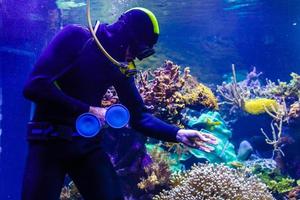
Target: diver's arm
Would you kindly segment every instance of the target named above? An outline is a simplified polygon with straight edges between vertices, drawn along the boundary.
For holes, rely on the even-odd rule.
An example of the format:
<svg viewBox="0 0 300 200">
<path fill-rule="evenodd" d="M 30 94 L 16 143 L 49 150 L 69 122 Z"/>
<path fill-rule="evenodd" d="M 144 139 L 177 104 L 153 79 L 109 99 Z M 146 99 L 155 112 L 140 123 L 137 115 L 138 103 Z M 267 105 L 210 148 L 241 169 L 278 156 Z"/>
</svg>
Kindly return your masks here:
<svg viewBox="0 0 300 200">
<path fill-rule="evenodd" d="M 89 105 L 67 95 L 60 90 L 55 84 L 55 80 L 67 71 L 78 54 L 81 49 L 87 38 L 83 28 L 75 25 L 68 25 L 58 33 L 43 52 L 39 58 L 32 71 L 25 85 L 23 92 L 24 96 L 28 99 L 36 103 L 47 104 L 53 104 L 56 106 L 62 107 L 70 112 L 74 114 L 78 114 L 89 111 Z"/>
<path fill-rule="evenodd" d="M 122 104 L 123 104 L 129 109 L 131 116 L 130 125 L 135 129 L 141 132 L 150 137 L 166 141 L 173 142 L 177 142 L 176 136 L 179 128 L 166 123 L 147 112 L 145 106 L 141 97 L 135 85 L 133 76 L 129 78 L 121 77 L 114 86 L 117 91 L 119 97 Z"/>
</svg>

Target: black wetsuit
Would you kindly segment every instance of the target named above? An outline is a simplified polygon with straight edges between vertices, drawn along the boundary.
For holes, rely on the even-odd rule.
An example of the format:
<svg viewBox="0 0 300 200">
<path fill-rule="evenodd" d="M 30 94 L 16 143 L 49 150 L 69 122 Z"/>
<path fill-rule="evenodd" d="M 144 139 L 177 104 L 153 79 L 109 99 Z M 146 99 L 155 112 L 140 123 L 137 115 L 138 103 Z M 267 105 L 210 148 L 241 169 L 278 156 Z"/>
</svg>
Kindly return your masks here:
<svg viewBox="0 0 300 200">
<path fill-rule="evenodd" d="M 178 128 L 167 124 L 147 113 L 140 95 L 135 85 L 133 77 L 128 78 L 119 71 L 98 49 L 87 28 L 76 25 L 69 25 L 59 32 L 43 52 L 33 69 L 24 89 L 24 96 L 36 103 L 36 107 L 33 122 L 47 122 L 53 125 L 61 125 L 74 128 L 76 118 L 81 114 L 89 111 L 89 106 L 99 106 L 101 98 L 110 86 L 114 86 L 121 102 L 129 109 L 131 116 L 130 126 L 148 136 L 163 140 L 175 142 Z M 71 141 L 58 138 L 52 136 L 50 140 L 29 139 L 29 149 L 23 184 L 22 199 L 27 200 L 51 200 L 58 199 L 66 172 L 71 177 L 86 200 L 102 200 L 123 199 L 117 177 L 108 158 L 99 145 L 100 137 L 91 138 L 73 137 Z M 124 43 L 119 25 L 101 25 L 97 33 L 107 51 L 115 58 L 120 61 L 125 60 Z"/>
</svg>

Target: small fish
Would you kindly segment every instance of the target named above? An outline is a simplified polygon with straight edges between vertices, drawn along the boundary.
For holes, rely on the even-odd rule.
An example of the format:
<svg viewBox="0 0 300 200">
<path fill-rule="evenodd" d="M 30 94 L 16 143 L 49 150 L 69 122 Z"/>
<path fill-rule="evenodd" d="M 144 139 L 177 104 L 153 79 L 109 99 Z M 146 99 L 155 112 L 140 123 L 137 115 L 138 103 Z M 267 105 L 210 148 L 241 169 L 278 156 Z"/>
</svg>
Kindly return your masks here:
<svg viewBox="0 0 300 200">
<path fill-rule="evenodd" d="M 206 124 L 206 128 L 209 130 L 214 130 L 215 128 L 215 126 L 221 125 L 221 122 L 219 121 L 213 121 L 212 119 L 208 118 L 207 117 Z"/>
<path fill-rule="evenodd" d="M 232 167 L 237 168 L 242 168 L 244 166 L 243 163 L 236 161 L 231 162 L 229 163 Z"/>
</svg>

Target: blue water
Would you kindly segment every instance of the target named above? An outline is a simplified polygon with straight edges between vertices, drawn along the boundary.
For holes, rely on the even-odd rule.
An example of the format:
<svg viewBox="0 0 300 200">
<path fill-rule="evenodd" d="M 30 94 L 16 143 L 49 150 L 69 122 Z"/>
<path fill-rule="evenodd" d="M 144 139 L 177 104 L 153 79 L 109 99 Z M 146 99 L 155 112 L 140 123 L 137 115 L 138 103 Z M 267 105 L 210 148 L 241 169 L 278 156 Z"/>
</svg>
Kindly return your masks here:
<svg viewBox="0 0 300 200">
<path fill-rule="evenodd" d="M 256 66 L 258 70 L 263 72 L 263 78 L 288 80 L 291 72 L 300 72 L 300 0 L 198 0 L 176 1 L 159 0 L 155 1 L 137 0 L 101 0 L 92 2 L 92 19 L 98 19 L 102 22 L 113 22 L 123 11 L 134 6 L 140 6 L 148 8 L 155 13 L 160 23 L 161 34 L 157 48 L 157 54 L 141 65 L 148 63 L 155 67 L 160 66 L 164 59 L 169 59 L 182 66 L 190 66 L 193 75 L 203 82 L 211 84 L 219 84 L 226 79 L 225 75 L 231 72 L 231 63 L 235 64 L 238 71 L 245 72 Z M 0 163 L 0 200 L 10 199 L 15 200 L 20 199 L 20 188 L 26 152 L 26 145 L 25 136 L 26 124 L 30 116 L 31 104 L 22 97 L 22 87 L 33 64 L 43 48 L 60 28 L 67 24 L 72 23 L 86 24 L 85 7 L 81 5 L 82 1 L 61 1 L 60 8 L 54 1 L 40 0 L 1 0 L 0 5 L 0 113 Z"/>
</svg>

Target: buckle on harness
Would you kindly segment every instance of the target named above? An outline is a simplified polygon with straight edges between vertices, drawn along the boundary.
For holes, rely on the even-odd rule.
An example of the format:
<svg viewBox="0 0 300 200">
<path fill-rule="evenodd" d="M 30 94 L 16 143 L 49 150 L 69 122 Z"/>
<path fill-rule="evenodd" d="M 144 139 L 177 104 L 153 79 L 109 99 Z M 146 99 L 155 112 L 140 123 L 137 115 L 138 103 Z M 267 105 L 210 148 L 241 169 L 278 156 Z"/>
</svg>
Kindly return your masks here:
<svg viewBox="0 0 300 200">
<path fill-rule="evenodd" d="M 29 122 L 28 124 L 27 139 L 30 140 L 44 140 L 57 139 L 61 139 L 72 140 L 72 137 L 74 134 L 73 128 L 68 126 L 60 125 L 54 125 L 48 122 Z"/>
</svg>

